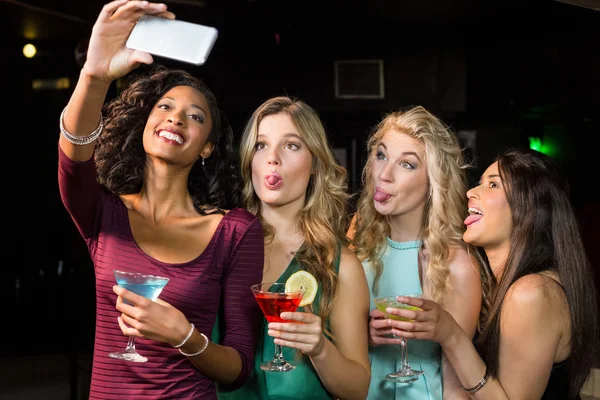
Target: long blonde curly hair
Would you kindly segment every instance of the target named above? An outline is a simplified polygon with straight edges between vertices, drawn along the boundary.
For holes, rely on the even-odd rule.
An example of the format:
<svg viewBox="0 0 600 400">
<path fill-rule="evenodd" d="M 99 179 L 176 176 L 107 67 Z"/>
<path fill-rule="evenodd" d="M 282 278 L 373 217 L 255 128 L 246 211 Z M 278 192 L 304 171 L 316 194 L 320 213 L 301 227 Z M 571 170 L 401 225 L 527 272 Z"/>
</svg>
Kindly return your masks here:
<svg viewBox="0 0 600 400">
<path fill-rule="evenodd" d="M 321 290 L 321 299 L 319 305 L 319 316 L 325 322 L 331 310 L 331 304 L 337 289 L 337 275 L 334 264 L 339 253 L 340 245 L 347 246 L 348 240 L 345 234 L 347 210 L 349 195 L 347 189 L 347 173 L 345 168 L 338 164 L 331 150 L 325 130 L 316 111 L 305 103 L 301 101 L 282 96 L 269 99 L 265 102 L 253 113 L 244 130 L 240 145 L 240 154 L 241 170 L 244 183 L 242 191 L 242 200 L 248 210 L 260 218 L 263 225 L 266 244 L 272 241 L 275 233 L 273 228 L 261 216 L 261 203 L 253 188 L 251 163 L 255 152 L 259 124 L 267 115 L 284 114 L 289 116 L 305 144 L 313 157 L 312 173 L 307 189 L 304 207 L 300 212 L 298 225 L 305 239 L 304 243 L 296 254 L 297 259 L 306 271 L 315 276 Z"/>
<path fill-rule="evenodd" d="M 423 244 L 419 252 L 419 260 L 424 259 L 423 252 L 426 248 L 426 277 L 431 285 L 429 294 L 437 303 L 442 300 L 449 283 L 449 271 L 445 264 L 450 254 L 450 247 L 455 245 L 465 248 L 462 237 L 467 210 L 466 192 L 467 188 L 466 170 L 468 166 L 464 161 L 461 147 L 455 134 L 438 118 L 421 106 L 417 106 L 387 114 L 374 129 L 367 142 L 368 159 L 362 174 L 363 189 L 357 203 L 356 222 L 356 232 L 353 243 L 354 251 L 361 260 L 369 259 L 375 273 L 372 292 L 377 293 L 379 279 L 384 268 L 380 258 L 386 246 L 386 238 L 390 236 L 390 227 L 385 217 L 376 211 L 373 200 L 375 188 L 372 175 L 372 163 L 376 159 L 377 149 L 384 135 L 390 131 L 406 134 L 424 144 L 428 183 L 428 190 L 421 229 Z"/>
</svg>

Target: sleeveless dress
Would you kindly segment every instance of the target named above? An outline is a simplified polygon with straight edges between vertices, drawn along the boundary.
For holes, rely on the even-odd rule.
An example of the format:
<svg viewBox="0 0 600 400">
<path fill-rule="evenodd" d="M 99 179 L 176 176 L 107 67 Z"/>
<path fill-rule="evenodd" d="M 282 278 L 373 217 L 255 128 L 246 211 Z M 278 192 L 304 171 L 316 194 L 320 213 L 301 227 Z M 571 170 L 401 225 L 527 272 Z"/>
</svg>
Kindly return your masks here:
<svg viewBox="0 0 600 400">
<path fill-rule="evenodd" d="M 367 400 L 442 400 L 441 349 L 438 343 L 424 340 L 408 340 L 407 345 L 409 356 L 409 363 L 411 367 L 425 372 L 419 379 L 410 383 L 396 383 L 385 380 L 385 375 L 400 369 L 402 364 L 400 345 L 386 345 L 369 348 L 369 355 L 371 366 L 371 380 Z M 387 237 L 387 244 L 381 259 L 384 265 L 383 272 L 379 280 L 377 294 L 373 294 L 373 284 L 375 272 L 368 260 L 362 261 L 370 288 L 370 310 L 376 308 L 374 301 L 375 296 L 396 296 L 402 294 L 422 294 L 418 264 L 418 254 L 422 241 L 396 242 Z"/>
<path fill-rule="evenodd" d="M 565 400 L 569 399 L 568 392 L 570 380 L 569 376 L 570 362 L 570 358 L 569 358 L 561 362 L 554 364 L 545 390 L 540 400 Z M 578 395 L 571 400 L 579 400 L 582 398 Z"/>
<path fill-rule="evenodd" d="M 256 349 L 254 368 L 247 383 L 239 389 L 232 391 L 228 391 L 217 387 L 218 400 L 285 400 L 304 399 L 308 400 L 333 399 L 323 385 L 309 358 L 301 353 L 298 357 L 294 348 L 283 347 L 283 355 L 285 359 L 295 365 L 295 369 L 285 372 L 266 372 L 260 369 L 260 363 L 272 360 L 275 350 L 273 338 L 268 335 L 267 320 L 262 316 L 262 333 L 259 337 Z M 277 281 L 283 283 L 294 273 L 303 269 L 295 257 Z M 321 296 L 320 287 L 312 304 L 313 313 L 318 314 L 318 307 Z M 339 251 L 334 265 L 336 273 L 339 271 L 340 253 Z M 218 328 L 216 325 L 213 334 L 213 338 L 219 337 Z M 329 331 L 329 321 L 325 321 L 325 328 Z M 299 307 L 297 311 L 304 311 L 304 307 Z"/>
<path fill-rule="evenodd" d="M 573 398 L 569 398 L 569 394 L 570 376 L 569 376 L 571 365 L 571 358 L 569 357 L 563 361 L 553 364 L 550 376 L 545 390 L 540 400 L 580 400 L 582 396 L 577 395 Z M 564 290 L 563 285 L 556 279 L 552 278 L 560 287 Z"/>
</svg>

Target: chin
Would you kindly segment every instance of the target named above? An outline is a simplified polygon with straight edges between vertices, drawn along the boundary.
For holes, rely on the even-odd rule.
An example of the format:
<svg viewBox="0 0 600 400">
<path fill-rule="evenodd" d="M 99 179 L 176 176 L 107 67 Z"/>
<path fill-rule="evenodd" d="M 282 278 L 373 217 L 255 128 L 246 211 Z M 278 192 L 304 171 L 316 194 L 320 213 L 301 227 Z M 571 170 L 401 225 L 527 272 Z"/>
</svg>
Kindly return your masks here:
<svg viewBox="0 0 600 400">
<path fill-rule="evenodd" d="M 382 215 L 389 215 L 394 210 L 387 204 L 383 204 L 379 202 L 374 201 L 374 207 L 377 212 Z"/>
<path fill-rule="evenodd" d="M 467 231 L 464 232 L 463 237 L 463 241 L 471 245 L 479 247 L 484 246 L 474 233 L 467 230 Z"/>
</svg>

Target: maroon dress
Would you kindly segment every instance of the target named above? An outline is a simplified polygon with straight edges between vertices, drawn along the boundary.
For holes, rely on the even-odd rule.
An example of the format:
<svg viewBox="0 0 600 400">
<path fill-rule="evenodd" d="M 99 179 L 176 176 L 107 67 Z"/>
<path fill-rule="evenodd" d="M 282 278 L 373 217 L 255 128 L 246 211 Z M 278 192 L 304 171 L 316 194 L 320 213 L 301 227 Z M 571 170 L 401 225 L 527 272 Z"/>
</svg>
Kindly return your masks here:
<svg viewBox="0 0 600 400">
<path fill-rule="evenodd" d="M 59 147 L 58 179 L 61 198 L 86 244 L 95 268 L 96 290 L 96 326 L 90 394 L 90 399 L 216 399 L 215 383 L 203 374 L 183 355 L 169 344 L 136 337 L 136 349 L 149 360 L 143 364 L 110 358 L 107 353 L 124 350 L 128 339 L 121 331 L 117 319 L 120 314 L 115 308 L 117 296 L 111 289 L 116 284 L 113 269 L 167 276 L 170 280 L 159 297 L 181 311 L 196 328 L 210 338 L 217 314 L 222 312 L 224 337 L 220 344 L 238 350 L 242 360 L 242 371 L 231 387 L 241 386 L 248 379 L 253 365 L 257 332 L 256 326 L 262 315 L 250 290 L 250 285 L 261 282 L 264 259 L 263 231 L 257 218 L 242 208 L 233 209 L 223 217 L 207 247 L 195 260 L 180 264 L 170 264 L 158 261 L 145 254 L 134 241 L 129 222 L 127 209 L 118 196 L 106 192 L 98 183 L 94 162 L 73 162 Z"/>
</svg>

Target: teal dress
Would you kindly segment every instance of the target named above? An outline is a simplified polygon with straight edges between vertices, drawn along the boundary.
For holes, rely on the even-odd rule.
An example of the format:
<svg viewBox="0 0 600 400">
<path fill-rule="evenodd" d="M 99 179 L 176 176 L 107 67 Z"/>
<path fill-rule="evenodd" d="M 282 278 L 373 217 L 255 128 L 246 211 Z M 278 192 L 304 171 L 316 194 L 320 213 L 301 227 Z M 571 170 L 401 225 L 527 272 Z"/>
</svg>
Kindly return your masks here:
<svg viewBox="0 0 600 400">
<path fill-rule="evenodd" d="M 285 372 L 266 372 L 260 369 L 260 363 L 272 360 L 275 350 L 274 339 L 267 334 L 267 320 L 263 317 L 263 334 L 257 344 L 255 358 L 255 366 L 247 383 L 242 387 L 233 391 L 226 391 L 217 387 L 218 400 L 285 400 L 304 399 L 308 400 L 333 399 L 321 382 L 309 358 L 301 353 L 297 354 L 295 349 L 283 347 L 284 358 L 295 365 L 295 369 Z M 277 281 L 283 283 L 294 273 L 302 269 L 295 257 Z M 318 314 L 318 307 L 321 296 L 320 287 L 312 304 L 313 313 Z M 336 274 L 339 269 L 339 252 L 335 264 Z M 213 332 L 213 338 L 220 336 L 216 328 Z M 325 321 L 325 327 L 329 332 L 329 321 Z M 304 311 L 304 307 L 299 307 L 297 311 Z"/>
<path fill-rule="evenodd" d="M 369 348 L 369 355 L 371 366 L 371 380 L 367 400 L 442 400 L 441 349 L 438 343 L 422 340 L 409 340 L 407 344 L 409 355 L 409 362 L 412 368 L 421 370 L 425 372 L 419 379 L 410 383 L 396 383 L 385 380 L 385 375 L 401 368 L 401 361 L 400 345 L 385 345 Z M 388 238 L 386 248 L 382 256 L 382 261 L 384 266 L 382 275 L 379 280 L 377 296 L 394 296 L 402 294 L 422 294 L 422 289 L 419 278 L 418 257 L 421 241 L 401 242 L 395 242 Z M 373 284 L 375 272 L 367 259 L 363 263 L 370 290 L 370 310 L 376 308 L 374 301 Z"/>
</svg>

